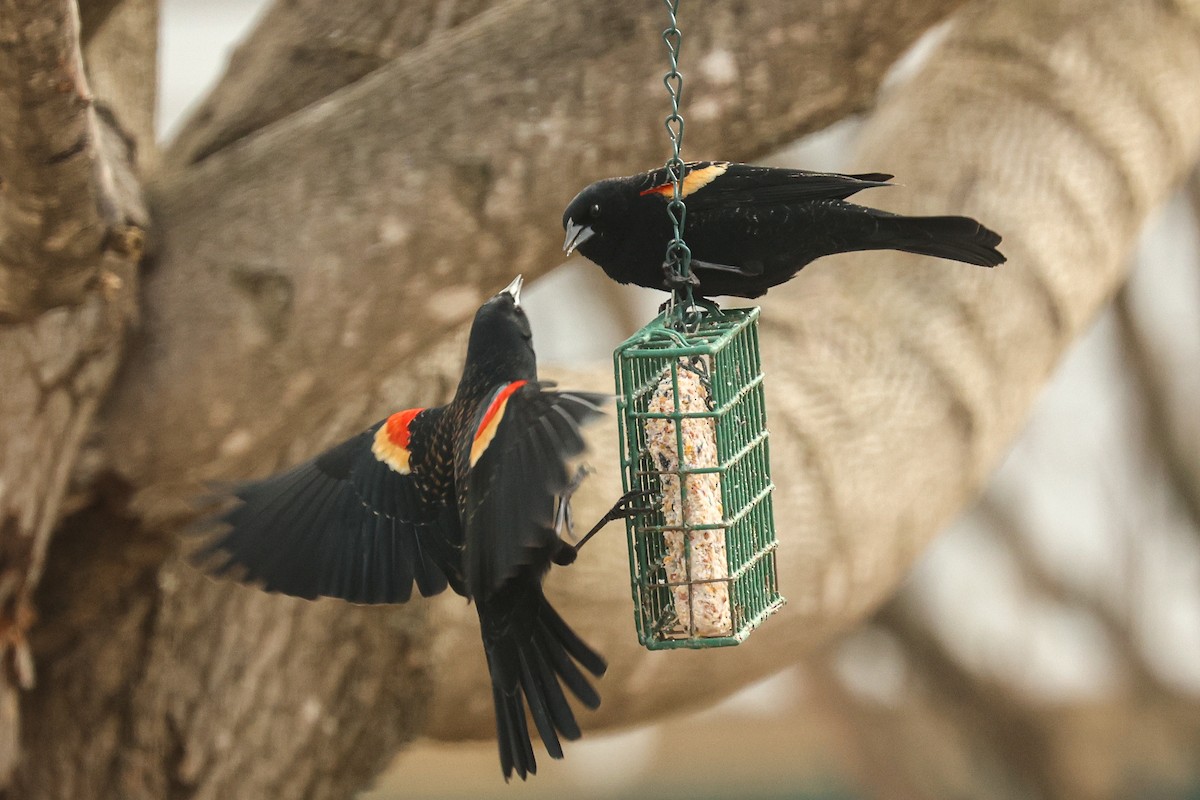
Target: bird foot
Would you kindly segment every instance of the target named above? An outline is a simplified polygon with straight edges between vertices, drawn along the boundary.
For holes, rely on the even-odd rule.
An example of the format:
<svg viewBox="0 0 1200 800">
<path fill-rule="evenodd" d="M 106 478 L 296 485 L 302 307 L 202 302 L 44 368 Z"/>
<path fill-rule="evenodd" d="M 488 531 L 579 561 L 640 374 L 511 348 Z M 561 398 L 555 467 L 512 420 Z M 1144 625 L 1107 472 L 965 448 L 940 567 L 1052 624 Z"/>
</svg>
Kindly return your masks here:
<svg viewBox="0 0 1200 800">
<path fill-rule="evenodd" d="M 555 563 L 562 565 L 572 563 L 580 550 L 593 536 L 611 522 L 654 510 L 653 505 L 637 505 L 636 500 L 647 500 L 655 495 L 655 491 L 638 489 L 625 493 L 613 506 L 573 547 L 562 548 L 555 558 Z M 561 562 L 559 558 L 566 559 Z"/>
<path fill-rule="evenodd" d="M 666 290 L 674 292 L 682 290 L 690 286 L 694 289 L 700 286 L 700 280 L 694 271 L 689 271 L 688 275 L 684 276 L 676 272 L 674 266 L 671 262 L 664 262 L 662 267 L 664 279 L 663 286 Z"/>
<path fill-rule="evenodd" d="M 564 529 L 570 538 L 574 539 L 574 521 L 572 509 L 570 503 L 571 498 L 581 485 L 584 479 L 594 471 L 586 465 L 580 465 L 572 479 L 559 497 L 554 522 L 554 529 L 561 539 Z"/>
</svg>

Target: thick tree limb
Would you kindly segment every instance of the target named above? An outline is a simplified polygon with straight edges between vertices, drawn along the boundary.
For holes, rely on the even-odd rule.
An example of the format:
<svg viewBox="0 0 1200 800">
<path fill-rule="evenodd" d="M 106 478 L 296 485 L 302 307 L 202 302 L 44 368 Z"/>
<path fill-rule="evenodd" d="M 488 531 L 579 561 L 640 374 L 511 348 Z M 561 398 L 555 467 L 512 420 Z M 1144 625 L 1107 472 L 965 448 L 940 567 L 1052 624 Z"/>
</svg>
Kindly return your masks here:
<svg viewBox="0 0 1200 800">
<path fill-rule="evenodd" d="M 110 111 L 97 114 L 81 71 L 72 5 L 7 3 L 0 21 L 0 72 L 0 174 L 5 179 L 0 214 L 0 316 L 9 315 L 0 328 L 0 661 L 0 785 L 5 786 L 20 743 L 15 686 L 31 687 L 35 677 L 26 634 L 37 615 L 31 602 L 53 530 L 59 521 L 77 457 L 118 364 L 126 328 L 134 314 L 141 229 L 125 224 L 143 218 L 140 191 L 134 178 L 133 150 L 113 109 L 131 108 L 116 93 L 119 80 L 100 88 Z M 125 41 L 122 61 L 107 65 L 115 80 L 129 66 L 141 64 L 138 95 L 150 103 L 144 114 L 152 115 L 156 28 L 148 23 L 134 44 Z M 110 21 L 128 11 L 153 9 L 153 0 L 127 0 Z M 95 48 L 109 47 L 109 35 L 99 31 L 90 44 Z M 42 312 L 43 305 L 70 302 L 70 306 Z M 76 153 L 67 142 L 73 136 L 82 149 Z M 12 316 L 38 316 L 13 324 Z M 69 285 L 72 297 L 59 292 Z"/>
<path fill-rule="evenodd" d="M 50 307 L 80 304 L 98 279 L 100 259 L 106 249 L 128 250 L 140 248 L 144 213 L 129 173 L 129 163 L 98 119 L 82 64 L 76 3 L 66 0 L 45 3 L 32 0 L 5 0 L 0 18 L 0 176 L 3 180 L 3 195 L 0 199 L 0 322 L 30 319 Z"/>
<path fill-rule="evenodd" d="M 314 102 L 417 46 L 434 46 L 436 37 L 493 6 L 492 16 L 520 16 L 527 13 L 521 0 L 430 0 L 399 5 L 373 0 L 333 4 L 311 1 L 275 4 L 234 55 L 227 73 L 201 107 L 191 116 L 168 153 L 168 162 L 176 165 L 196 162 L 290 113 Z M 812 21 L 807 30 L 785 25 L 742 51 L 731 46 L 707 64 L 708 71 L 720 75 L 730 68 L 729 58 L 775 50 L 791 41 L 804 41 L 806 47 L 793 50 L 786 60 L 804 59 L 804 69 L 791 69 L 804 85 L 788 101 L 804 106 L 802 116 L 791 115 L 791 122 L 811 131 L 868 102 L 882 71 L 914 35 L 961 4 L 963 0 L 892 0 L 866 12 L 859 3 L 798 3 L 788 10 Z M 642 47 L 628 73 L 636 86 L 657 68 L 661 54 L 652 47 Z M 729 4 L 708 4 L 696 11 L 685 9 L 690 34 L 710 14 L 727 15 Z M 605 29 L 619 29 L 635 6 L 625 3 L 614 6 L 605 26 L 595 29 L 598 40 Z M 661 27 L 662 10 L 643 5 L 641 13 Z M 758 60 L 757 69 L 781 67 L 779 59 Z M 766 83 L 766 72 L 755 78 Z M 277 69 L 286 60 L 289 70 Z"/>
<path fill-rule="evenodd" d="M 274 3 L 233 54 L 226 72 L 201 105 L 189 117 L 167 153 L 166 162 L 176 166 L 197 162 L 238 140 L 349 85 L 403 53 L 424 44 L 497 3 L 493 0 L 428 0 L 400 3 L 384 0 L 330 3 L 320 0 Z"/>
<path fill-rule="evenodd" d="M 46 672 L 27 704 L 26 752 L 13 796 L 29 799 L 70 797 L 74 800 L 264 797 L 343 797 L 385 766 L 396 750 L 420 730 L 428 697 L 429 659 L 420 644 L 426 635 L 419 605 L 406 617 L 389 616 L 384 609 L 347 606 L 337 602 L 306 603 L 212 581 L 180 563 L 161 564 L 176 544 L 172 535 L 142 529 L 123 506 L 123 487 L 106 485 L 105 500 L 72 517 L 54 542 L 50 570 L 38 599 L 46 619 L 34 632 L 34 645 Z M 387 709 L 388 725 L 376 725 L 378 709 Z"/>
<path fill-rule="evenodd" d="M 157 96 L 157 36 L 147 39 L 146 32 L 159 30 L 158 3 L 153 0 L 122 0 L 106 10 L 97 30 L 88 36 L 88 7 L 106 5 L 104 0 L 81 6 L 85 40 L 83 55 L 89 83 L 96 98 L 96 107 L 102 123 L 114 127 L 126 148 L 131 148 L 133 160 L 139 174 L 148 175 L 158 163 L 155 125 Z"/>
<path fill-rule="evenodd" d="M 560 214 L 572 194 L 593 178 L 658 162 L 664 154 L 661 11 L 637 0 L 600 4 L 515 0 L 460 26 L 330 98 L 156 186 L 156 216 L 164 232 L 161 263 L 148 284 L 147 346 L 138 350 L 105 427 L 115 465 L 137 485 L 244 472 L 251 466 L 276 465 L 289 442 L 296 454 L 327 437 L 332 416 L 340 434 L 362 420 L 363 406 L 345 404 L 386 369 L 420 352 L 472 313 L 479 300 L 519 272 L 538 275 L 560 262 Z M 691 153 L 748 157 L 811 126 L 864 106 L 893 57 L 954 3 L 831 4 L 814 2 L 710 3 L 686 20 L 693 63 Z M 775 75 L 794 75 L 804 88 L 781 93 Z"/>
</svg>

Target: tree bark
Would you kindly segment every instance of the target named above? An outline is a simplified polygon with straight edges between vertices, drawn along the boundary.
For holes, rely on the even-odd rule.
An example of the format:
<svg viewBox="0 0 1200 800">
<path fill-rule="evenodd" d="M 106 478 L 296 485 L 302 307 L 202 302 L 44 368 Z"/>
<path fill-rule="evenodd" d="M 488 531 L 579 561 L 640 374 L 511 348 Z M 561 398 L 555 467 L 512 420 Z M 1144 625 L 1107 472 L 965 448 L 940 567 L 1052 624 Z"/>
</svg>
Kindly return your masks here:
<svg viewBox="0 0 1200 800">
<path fill-rule="evenodd" d="M 147 285 L 146 347 L 136 348 L 103 427 L 115 467 L 133 482 L 178 497 L 180 480 L 244 474 L 308 450 L 366 420 L 366 404 L 347 407 L 387 370 L 414 357 L 470 316 L 480 301 L 518 272 L 538 276 L 560 262 L 561 210 L 578 188 L 612 170 L 637 170 L 664 157 L 661 16 L 638 0 L 598 5 L 516 0 L 457 27 L 320 103 L 303 110 L 183 172 L 169 171 L 152 189 L 164 247 Z M 749 8 L 727 2 L 710 4 L 690 24 L 687 46 L 699 67 L 688 91 L 703 110 L 691 135 L 692 152 L 748 158 L 795 134 L 798 119 L 830 118 L 868 103 L 872 81 L 843 82 L 844 72 L 880 78 L 892 60 L 947 4 L 872 4 L 865 16 L 857 5 L 758 3 Z M 771 74 L 803 74 L 812 91 L 781 93 Z M 390 399 L 402 403 L 431 399 L 431 392 L 413 385 Z M 800 50 L 796 42 L 836 42 L 830 49 Z M 867 48 L 863 37 L 885 30 L 891 34 Z"/>
<path fill-rule="evenodd" d="M 517 270 L 539 275 L 557 261 L 558 214 L 575 189 L 604 173 L 639 169 L 662 156 L 659 16 L 630 1 L 603 6 L 514 0 L 445 32 L 336 94 L 159 178 L 151 195 L 163 242 L 145 291 L 145 325 L 98 430 L 103 483 L 97 501 L 68 520 L 50 562 L 60 579 L 43 583 L 36 654 L 48 665 L 41 687 L 26 698 L 27 758 L 15 789 L 22 797 L 189 796 L 345 796 L 419 730 L 448 738 L 491 736 L 493 723 L 473 610 L 454 597 L 392 610 L 296 601 L 209 581 L 180 565 L 164 532 L 189 512 L 182 503 L 199 479 L 261 473 L 312 453 L 389 409 L 446 399 L 461 364 L 463 320 Z M 628 724 L 715 700 L 853 623 L 889 593 L 938 527 L 969 500 L 1018 427 L 1054 361 L 1122 279 L 1124 257 L 1142 220 L 1195 159 L 1200 136 L 1200 30 L 1196 5 L 1136 0 L 994 1 L 973 4 L 916 79 L 891 95 L 867 132 L 863 167 L 898 172 L 904 187 L 892 191 L 896 210 L 975 214 L 1005 234 L 1010 263 L 993 273 L 898 256 L 842 257 L 771 293 L 763 322 L 787 610 L 735 651 L 650 655 L 633 645 L 623 542 L 615 534 L 598 542 L 549 590 L 566 617 L 611 660 L 602 709 L 583 725 Z M 950 4 L 713 3 L 688 25 L 690 154 L 752 158 L 805 127 L 865 104 L 893 55 Z M 610 430 L 592 434 L 598 474 L 579 495 L 579 519 L 598 514 L 618 492 Z M 79 713 L 99 735 L 56 737 Z M 571 386 L 609 386 L 600 371 L 562 381 Z M 273 757 L 238 743 L 242 730 L 275 748 Z M 778 80 L 798 71 L 804 80 L 782 92 Z M 86 699 L 101 673 L 114 682 Z"/>
<path fill-rule="evenodd" d="M 395 3 L 388 0 L 365 0 L 351 4 L 334 4 L 317 0 L 273 4 L 231 57 L 229 68 L 201 105 L 189 117 L 171 146 L 167 159 L 172 165 L 191 165 L 260 129 L 330 95 L 407 52 L 416 49 L 498 3 L 493 0 L 424 0 L 420 2 Z"/>
<path fill-rule="evenodd" d="M 4 191 L 0 209 L 0 323 L 31 320 L 47 309 L 82 304 L 99 278 L 102 258 L 107 250 L 126 251 L 139 249 L 145 214 L 118 134 L 99 120 L 83 66 L 76 5 L 68 0 L 46 3 L 21 0 L 6 0 L 0 30 L 0 110 L 0 170 Z"/>
<path fill-rule="evenodd" d="M 51 533 L 59 520 L 80 450 L 120 359 L 124 333 L 135 312 L 138 262 L 146 216 L 136 175 L 135 154 L 119 114 L 147 101 L 146 114 L 152 113 L 153 82 L 128 102 L 115 92 L 134 64 L 153 74 L 156 41 L 152 2 L 129 0 L 127 20 L 149 19 L 123 57 L 106 68 L 115 81 L 92 87 L 85 76 L 74 4 L 6 2 L 0 21 L 0 266 L 0 502 L 0 787 L 4 784 L 17 759 L 20 724 L 16 687 L 31 687 L 35 675 L 26 636 L 37 615 L 31 598 L 42 571 Z M 104 50 L 124 24 L 113 24 L 93 37 L 91 46 Z"/>
<path fill-rule="evenodd" d="M 35 631 L 34 645 L 40 660 L 48 665 L 37 689 L 26 698 L 26 752 L 13 796 L 24 798 L 114 798 L 344 797 L 381 771 L 400 746 L 421 731 L 428 699 L 431 661 L 421 644 L 428 635 L 419 605 L 404 614 L 328 601 L 309 603 L 214 581 L 169 556 L 176 544 L 172 536 L 143 527 L 122 502 L 123 487 L 108 486 L 103 500 L 72 517 L 54 541 L 50 571 L 37 601 L 47 618 Z M 388 724 L 377 724 L 382 711 Z"/>
</svg>

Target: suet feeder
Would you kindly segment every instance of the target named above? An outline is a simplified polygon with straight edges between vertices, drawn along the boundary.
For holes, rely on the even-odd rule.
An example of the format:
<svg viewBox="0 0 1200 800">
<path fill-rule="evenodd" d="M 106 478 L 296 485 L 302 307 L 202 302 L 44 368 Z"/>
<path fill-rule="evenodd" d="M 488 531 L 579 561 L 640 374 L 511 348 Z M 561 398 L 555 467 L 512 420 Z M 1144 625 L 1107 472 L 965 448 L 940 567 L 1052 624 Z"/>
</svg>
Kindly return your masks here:
<svg viewBox="0 0 1200 800">
<path fill-rule="evenodd" d="M 777 590 L 776 553 L 765 402 L 757 330 L 759 308 L 722 310 L 710 302 L 693 300 L 689 249 L 684 240 L 686 206 L 682 189 L 687 167 L 680 157 L 685 126 L 679 104 L 683 81 L 677 62 L 683 36 L 677 25 L 678 0 L 664 0 L 671 21 L 662 38 L 669 52 L 670 68 L 663 81 L 672 102 L 665 124 L 674 151 L 666 165 L 675 187 L 667 207 L 674 235 L 666 250 L 665 267 L 677 278 L 669 307 L 614 351 L 623 488 L 652 499 L 644 508 L 626 518 L 635 619 L 641 643 L 649 649 L 696 648 L 736 645 L 785 602 Z"/>
<path fill-rule="evenodd" d="M 757 334 L 758 308 L 723 310 L 713 307 L 692 311 L 688 323 L 681 323 L 679 309 L 666 311 L 618 347 L 614 355 L 624 491 L 642 490 L 652 497 L 645 510 L 626 519 L 636 625 L 641 643 L 649 649 L 700 648 L 740 644 L 759 623 L 785 603 L 777 591 L 776 551 L 764 395 Z"/>
</svg>

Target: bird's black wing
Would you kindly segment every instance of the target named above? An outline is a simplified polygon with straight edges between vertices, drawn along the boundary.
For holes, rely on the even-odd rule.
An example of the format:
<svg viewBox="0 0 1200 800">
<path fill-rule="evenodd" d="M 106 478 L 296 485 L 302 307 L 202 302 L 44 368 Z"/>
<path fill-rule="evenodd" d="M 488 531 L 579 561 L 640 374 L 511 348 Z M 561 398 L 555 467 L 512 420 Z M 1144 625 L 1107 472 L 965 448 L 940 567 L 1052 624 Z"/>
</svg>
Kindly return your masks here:
<svg viewBox="0 0 1200 800">
<path fill-rule="evenodd" d="M 433 435 L 444 409 L 432 408 L 394 415 L 328 451 L 284 473 L 235 486 L 232 492 L 239 502 L 210 522 L 223 528 L 196 553 L 196 560 L 215 573 L 262 585 L 264 589 L 305 598 L 331 596 L 361 603 L 397 603 L 409 600 L 414 580 L 422 596 L 435 595 L 451 585 L 460 593 L 466 592 L 461 577 L 461 530 L 453 495 L 452 470 L 449 454 L 438 453 Z M 389 429 L 396 434 L 398 417 L 404 434 L 404 448 L 388 439 Z"/>
<path fill-rule="evenodd" d="M 597 394 L 547 391 L 549 385 L 518 381 L 498 386 L 477 410 L 470 440 L 458 457 L 466 460 L 466 485 L 462 503 L 466 542 L 466 573 L 468 588 L 476 603 L 493 690 L 500 759 L 506 781 L 514 771 L 522 779 L 537 770 L 526 715 L 527 708 L 550 756 L 562 758 L 560 738 L 575 739 L 581 734 L 563 687 L 589 708 L 596 708 L 601 700 L 583 670 L 600 677 L 606 669 L 604 659 L 584 642 L 551 607 L 542 594 L 541 582 L 555 552 L 564 545 L 554 527 L 556 500 L 569 486 L 568 460 L 584 451 L 580 426 L 601 414 L 609 397 Z"/>
<path fill-rule="evenodd" d="M 499 387 L 480 407 L 475 419 L 469 453 L 460 456 L 470 460 L 463 514 L 466 537 L 466 576 L 469 592 L 477 599 L 498 589 L 524 566 L 547 561 L 559 542 L 554 526 L 555 500 L 569 485 L 568 461 L 585 449 L 580 426 L 603 413 L 608 396 L 590 393 L 545 391 L 545 384 L 518 382 Z"/>
<path fill-rule="evenodd" d="M 694 211 L 720 207 L 741 208 L 795 204 L 819 200 L 842 200 L 864 189 L 889 185 L 891 175 L 879 173 L 849 175 L 747 165 L 700 162 L 695 181 L 696 188 L 685 196 L 689 214 Z"/>
</svg>

